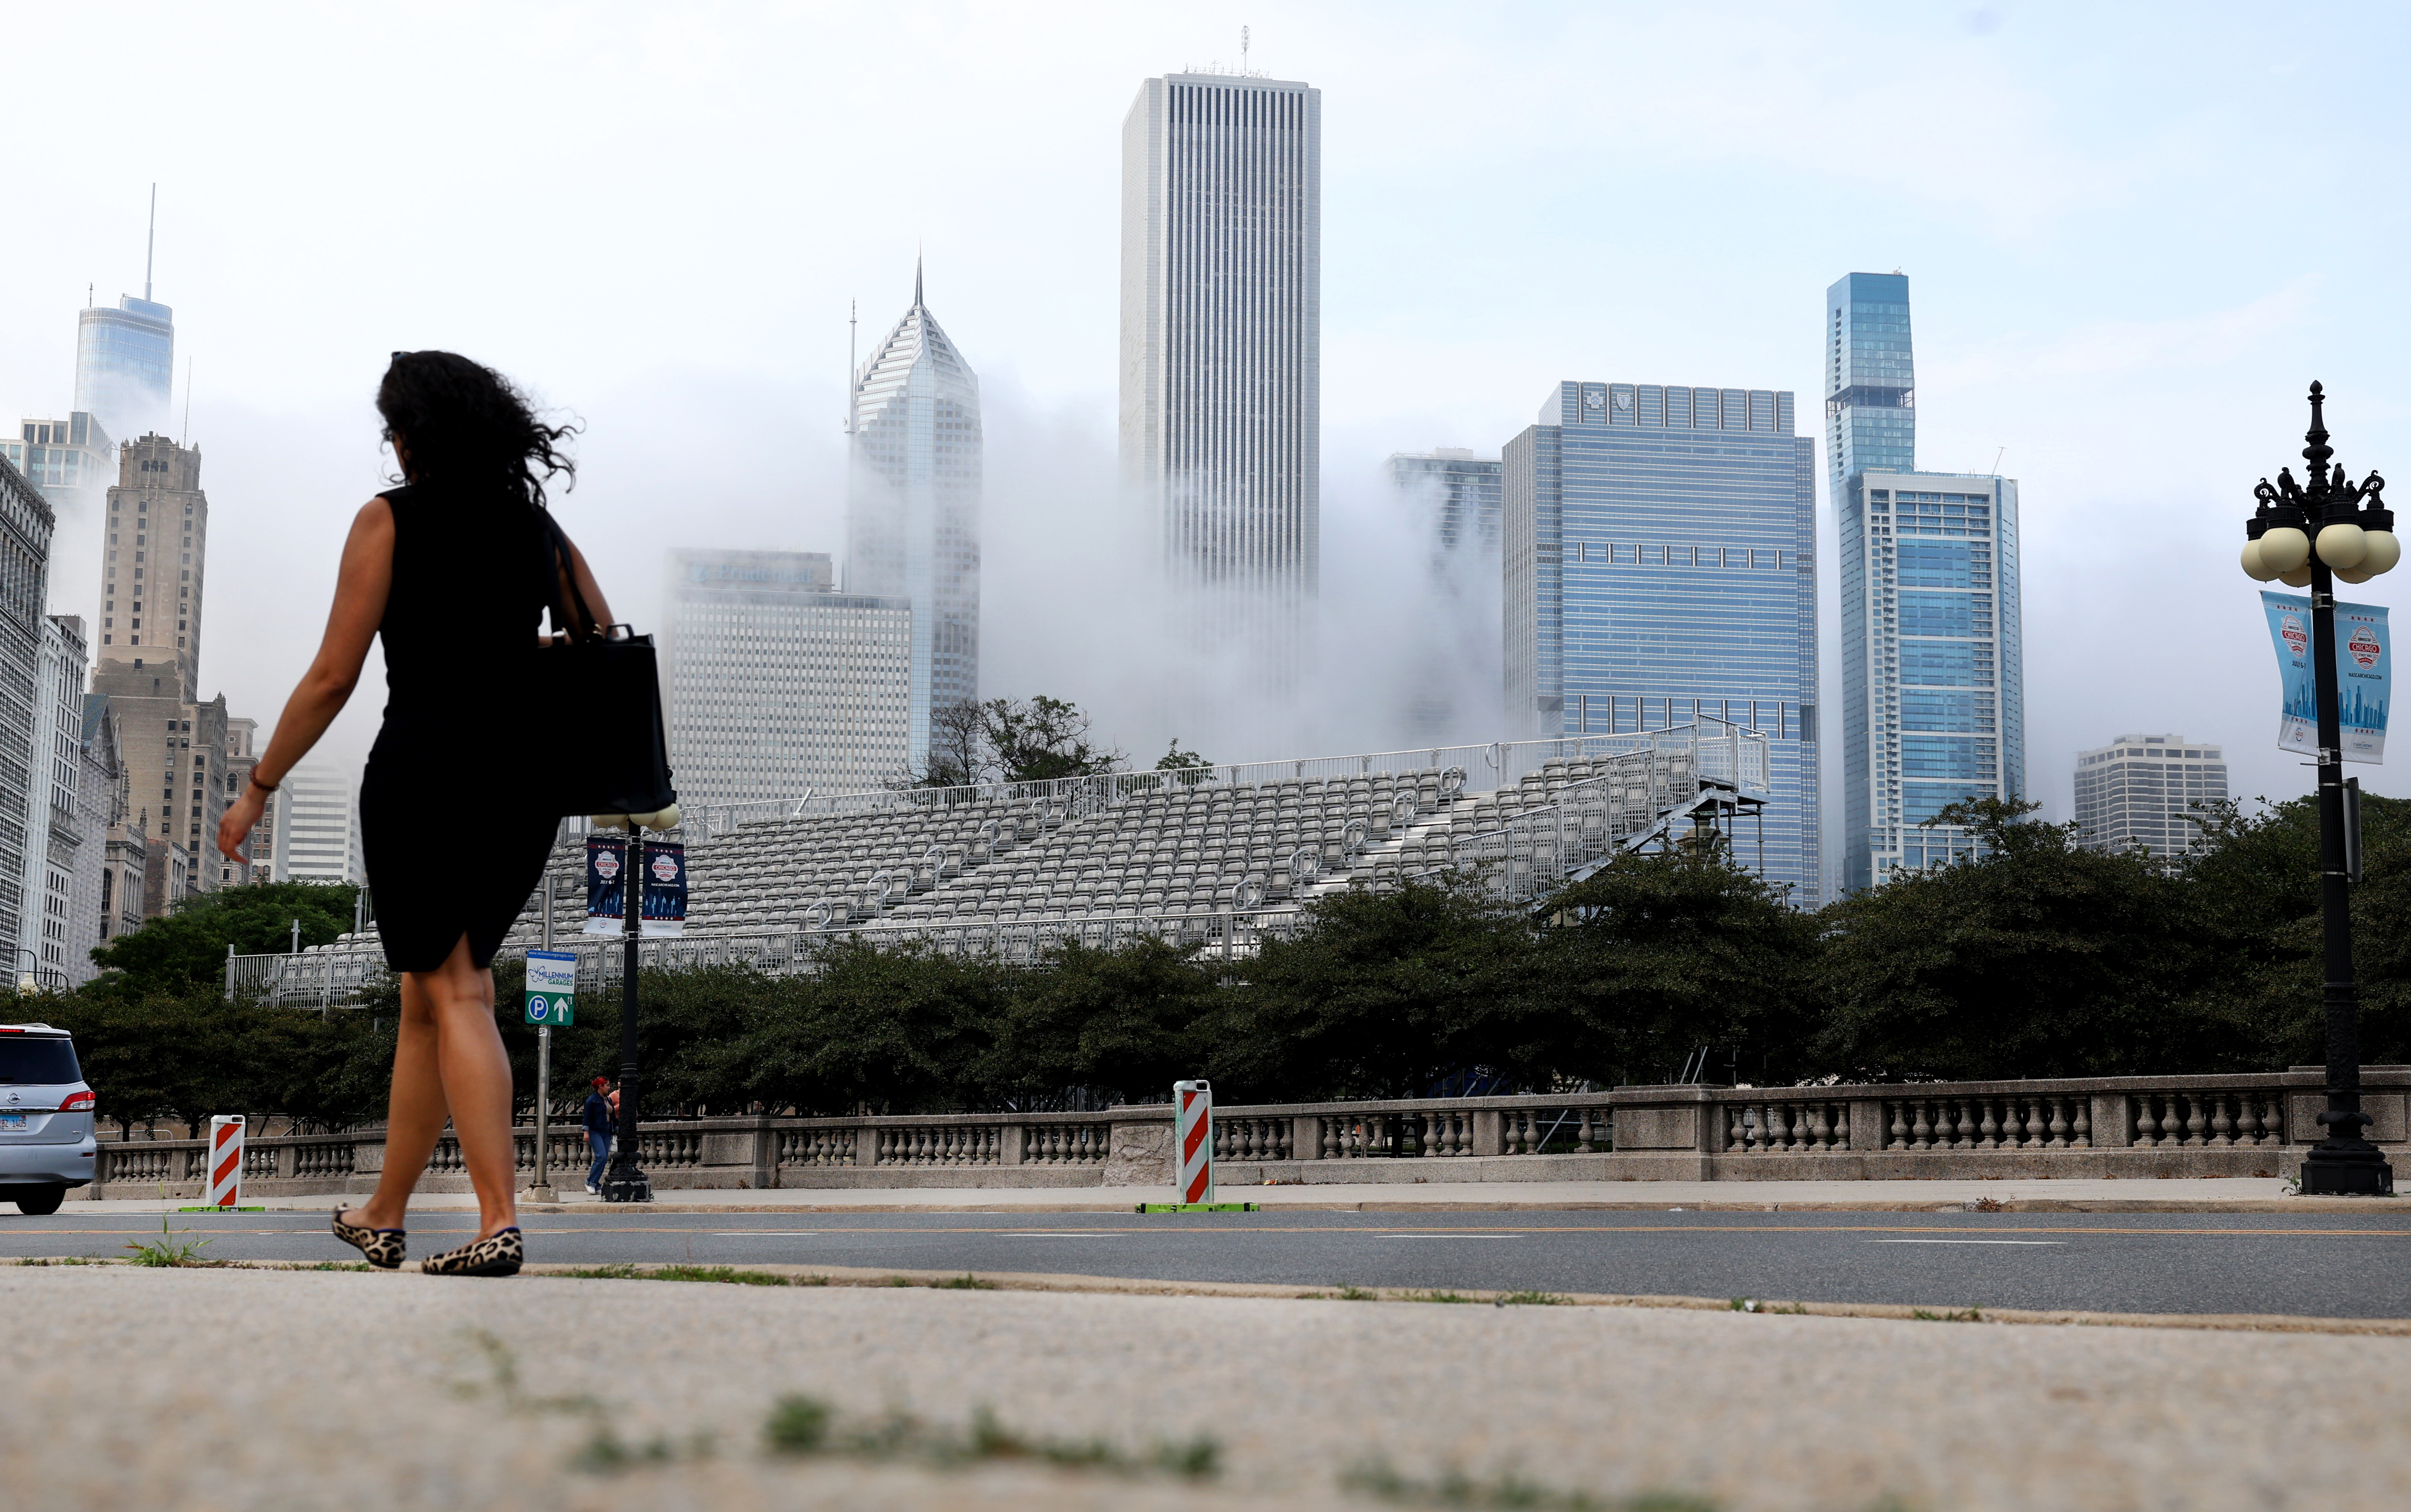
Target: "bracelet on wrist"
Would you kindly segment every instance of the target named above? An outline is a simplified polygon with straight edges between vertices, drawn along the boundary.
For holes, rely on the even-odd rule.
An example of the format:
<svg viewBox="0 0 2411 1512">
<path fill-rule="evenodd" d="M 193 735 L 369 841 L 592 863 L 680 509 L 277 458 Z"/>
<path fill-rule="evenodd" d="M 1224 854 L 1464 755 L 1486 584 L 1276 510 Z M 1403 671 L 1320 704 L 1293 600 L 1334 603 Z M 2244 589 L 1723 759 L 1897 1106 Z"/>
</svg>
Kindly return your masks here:
<svg viewBox="0 0 2411 1512">
<path fill-rule="evenodd" d="M 265 783 L 260 780 L 255 771 L 249 777 L 249 784 L 266 793 L 273 793 L 278 791 L 279 784 Z"/>
</svg>

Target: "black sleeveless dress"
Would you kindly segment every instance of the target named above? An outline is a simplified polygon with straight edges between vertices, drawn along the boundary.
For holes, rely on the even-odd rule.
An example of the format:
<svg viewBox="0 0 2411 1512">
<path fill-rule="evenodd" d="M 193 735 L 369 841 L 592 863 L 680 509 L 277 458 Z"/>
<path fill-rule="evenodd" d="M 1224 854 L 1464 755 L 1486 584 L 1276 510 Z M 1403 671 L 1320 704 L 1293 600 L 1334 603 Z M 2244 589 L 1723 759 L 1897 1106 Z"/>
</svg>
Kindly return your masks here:
<svg viewBox="0 0 2411 1512">
<path fill-rule="evenodd" d="M 397 972 L 435 969 L 465 935 L 474 965 L 486 967 L 540 878 L 559 825 L 537 787 L 538 749 L 567 737 L 566 721 L 542 707 L 537 644 L 550 555 L 534 508 L 510 494 L 483 494 L 417 483 L 385 491 L 395 523 L 391 589 L 380 629 L 389 690 L 383 724 L 367 763 L 360 797 L 361 846 L 387 966 Z"/>
</svg>

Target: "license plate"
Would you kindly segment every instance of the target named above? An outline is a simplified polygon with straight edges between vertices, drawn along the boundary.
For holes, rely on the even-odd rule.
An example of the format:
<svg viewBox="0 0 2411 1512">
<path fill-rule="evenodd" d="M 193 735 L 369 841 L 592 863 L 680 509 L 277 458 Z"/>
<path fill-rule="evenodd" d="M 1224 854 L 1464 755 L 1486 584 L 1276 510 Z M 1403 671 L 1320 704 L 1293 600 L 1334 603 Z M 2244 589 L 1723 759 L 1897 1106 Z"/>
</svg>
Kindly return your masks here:
<svg viewBox="0 0 2411 1512">
<path fill-rule="evenodd" d="M 17 1130 L 22 1131 L 27 1127 L 28 1115 L 22 1112 L 14 1113 L 0 1113 L 0 1131 Z"/>
</svg>

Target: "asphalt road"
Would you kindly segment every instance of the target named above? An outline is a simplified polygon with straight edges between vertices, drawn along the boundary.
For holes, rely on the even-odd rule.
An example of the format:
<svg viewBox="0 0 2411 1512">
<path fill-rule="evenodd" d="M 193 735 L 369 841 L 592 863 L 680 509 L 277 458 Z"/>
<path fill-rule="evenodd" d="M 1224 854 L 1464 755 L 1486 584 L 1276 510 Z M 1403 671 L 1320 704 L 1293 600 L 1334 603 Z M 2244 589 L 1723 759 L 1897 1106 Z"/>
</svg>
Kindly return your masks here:
<svg viewBox="0 0 2411 1512">
<path fill-rule="evenodd" d="M 1059 1272 L 1151 1279 L 1454 1289 L 1540 1290 L 2152 1313 L 2270 1313 L 2353 1317 L 2411 1317 L 2411 1221 L 2401 1215 L 1559 1213 L 1398 1214 L 1280 1212 L 1240 1214 L 532 1214 L 526 1223 L 531 1260 L 595 1265 L 619 1262 L 777 1263 L 986 1272 Z M 328 1234 L 322 1214 L 280 1213 L 169 1215 L 168 1227 L 212 1259 L 342 1260 L 358 1257 Z M 76 1214 L 70 1207 L 45 1218 L 0 1212 L 0 1257 L 108 1257 L 161 1233 L 157 1216 Z M 466 1213 L 428 1214 L 411 1234 L 414 1257 L 466 1242 L 474 1219 Z"/>
</svg>

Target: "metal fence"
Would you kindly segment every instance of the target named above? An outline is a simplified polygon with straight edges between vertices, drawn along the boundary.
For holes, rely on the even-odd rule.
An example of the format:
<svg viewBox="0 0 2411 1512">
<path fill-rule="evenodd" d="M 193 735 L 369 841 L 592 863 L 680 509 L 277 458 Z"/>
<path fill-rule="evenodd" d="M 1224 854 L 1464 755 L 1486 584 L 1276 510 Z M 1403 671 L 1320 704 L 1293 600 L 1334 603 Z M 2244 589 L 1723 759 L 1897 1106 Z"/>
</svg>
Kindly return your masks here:
<svg viewBox="0 0 2411 1512">
<path fill-rule="evenodd" d="M 1655 756 L 1682 752 L 1695 756 L 1699 776 L 1733 786 L 1746 795 L 1764 797 L 1772 791 L 1767 734 L 1708 716 L 1691 724 L 1656 732 L 1431 748 L 1366 754 L 1114 774 L 1033 782 L 1004 782 L 945 788 L 892 789 L 695 805 L 680 816 L 690 841 L 701 842 L 746 824 L 855 814 L 925 810 L 988 804 L 1055 807 L 1066 818 L 1103 811 L 1124 799 L 1170 792 L 1389 775 L 1463 773 L 1464 792 L 1478 794 L 1520 782 L 1553 762 L 1591 761 L 1645 753 Z"/>
</svg>

